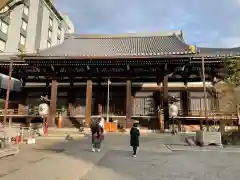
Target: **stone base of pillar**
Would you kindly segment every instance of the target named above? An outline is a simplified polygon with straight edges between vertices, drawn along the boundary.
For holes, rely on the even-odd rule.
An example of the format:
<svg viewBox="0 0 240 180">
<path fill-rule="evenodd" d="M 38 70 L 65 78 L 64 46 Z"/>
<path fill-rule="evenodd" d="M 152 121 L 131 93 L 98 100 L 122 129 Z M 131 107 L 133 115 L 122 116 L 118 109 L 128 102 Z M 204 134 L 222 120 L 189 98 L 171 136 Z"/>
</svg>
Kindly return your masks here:
<svg viewBox="0 0 240 180">
<path fill-rule="evenodd" d="M 196 140 L 197 144 L 201 145 L 202 146 L 211 145 L 209 144 L 214 144 L 218 146 L 221 146 L 222 148 L 222 145 L 221 132 L 211 132 L 199 131 L 197 132 L 196 133 Z"/>
</svg>

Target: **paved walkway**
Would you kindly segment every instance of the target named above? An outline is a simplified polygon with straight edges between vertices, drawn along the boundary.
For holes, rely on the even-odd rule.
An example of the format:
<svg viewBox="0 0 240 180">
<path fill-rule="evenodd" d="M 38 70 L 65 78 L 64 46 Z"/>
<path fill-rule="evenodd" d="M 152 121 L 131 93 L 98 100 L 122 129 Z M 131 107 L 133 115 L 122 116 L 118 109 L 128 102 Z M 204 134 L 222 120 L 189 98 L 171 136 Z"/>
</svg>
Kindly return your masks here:
<svg viewBox="0 0 240 180">
<path fill-rule="evenodd" d="M 36 145 L 25 145 L 21 147 L 21 151 L 18 155 L 6 158 L 0 160 L 0 180 L 44 180 L 42 179 L 51 180 L 118 180 L 122 179 L 127 180 L 239 180 L 240 174 L 239 168 L 240 166 L 240 151 L 236 153 L 220 151 L 216 150 L 212 151 L 193 151 L 184 150 L 182 142 L 176 137 L 167 135 L 155 135 L 157 136 L 147 135 L 141 138 L 141 148 L 136 159 L 132 159 L 129 144 L 129 137 L 125 135 L 114 135 L 108 134 L 104 143 L 104 147 L 101 152 L 91 153 L 90 139 L 86 138 L 80 140 L 65 142 L 67 141 L 44 141 L 40 142 Z M 171 151 L 171 147 L 182 147 L 182 149 Z M 165 144 L 169 144 L 168 148 Z"/>
</svg>

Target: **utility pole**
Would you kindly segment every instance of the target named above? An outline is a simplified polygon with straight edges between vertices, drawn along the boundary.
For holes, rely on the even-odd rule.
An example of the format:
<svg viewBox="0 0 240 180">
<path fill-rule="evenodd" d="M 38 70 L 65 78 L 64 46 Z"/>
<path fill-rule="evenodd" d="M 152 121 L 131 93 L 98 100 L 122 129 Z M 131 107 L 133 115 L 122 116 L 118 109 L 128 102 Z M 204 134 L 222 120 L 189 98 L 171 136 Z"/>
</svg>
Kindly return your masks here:
<svg viewBox="0 0 240 180">
<path fill-rule="evenodd" d="M 203 56 L 202 58 L 202 79 L 203 83 L 204 99 L 204 107 L 205 105 L 204 109 L 204 113 L 206 121 L 207 131 L 209 131 L 208 118 L 208 111 L 207 107 L 208 105 L 207 98 L 206 83 L 205 67 L 205 61 Z M 203 122 L 201 119 L 200 126 L 201 132 L 203 129 Z"/>
<path fill-rule="evenodd" d="M 107 84 L 107 117 L 106 118 L 108 123 L 109 121 L 109 113 L 110 109 L 109 111 L 110 107 L 110 86 L 111 82 L 110 79 L 108 79 Z"/>
<path fill-rule="evenodd" d="M 5 99 L 5 103 L 4 116 L 4 126 L 6 126 L 7 119 L 8 109 L 8 104 L 10 95 L 11 85 L 12 72 L 13 68 L 13 59 L 11 59 L 9 68 L 9 72 L 8 77 L 9 75 L 8 80 L 8 85 Z"/>
</svg>

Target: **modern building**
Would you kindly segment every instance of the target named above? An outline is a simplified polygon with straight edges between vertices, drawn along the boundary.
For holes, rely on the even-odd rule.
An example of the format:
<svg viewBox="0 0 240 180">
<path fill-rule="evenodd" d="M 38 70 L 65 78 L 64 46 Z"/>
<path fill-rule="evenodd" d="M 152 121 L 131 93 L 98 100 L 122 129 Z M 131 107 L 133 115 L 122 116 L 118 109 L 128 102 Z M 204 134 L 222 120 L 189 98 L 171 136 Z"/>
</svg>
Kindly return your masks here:
<svg viewBox="0 0 240 180">
<path fill-rule="evenodd" d="M 105 116 L 108 114 L 113 120 L 117 119 L 120 124 L 128 126 L 127 120 L 134 119 L 139 120 L 141 125 L 154 129 L 161 127 L 162 128 L 169 129 L 169 97 L 175 97 L 179 102 L 180 116 L 184 118 L 184 123 L 194 120 L 194 123 L 199 123 L 199 118 L 206 115 L 204 109 L 208 112 L 215 112 L 218 108 L 218 101 L 215 89 L 215 79 L 220 78 L 217 71 L 222 68 L 224 58 L 235 58 L 240 55 L 240 48 L 203 48 L 190 45 L 185 42 L 181 31 L 166 33 L 106 35 L 74 35 L 70 36 L 61 44 L 35 53 L 17 57 L 14 66 L 13 76 L 17 79 L 22 79 L 22 88 L 19 96 L 13 96 L 13 100 L 18 102 L 18 109 L 30 109 L 39 105 L 39 97 L 46 94 L 51 100 L 50 108 L 49 125 L 54 125 L 57 112 L 61 111 L 66 118 L 63 121 L 65 125 L 75 124 L 81 119 L 85 119 L 88 124 L 94 116 Z M 1 72 L 7 71 L 9 61 L 0 62 Z M 203 83 L 202 71 L 205 71 L 206 86 Z M 204 61 L 205 70 L 201 67 Z M 204 89 L 206 87 L 206 93 L 203 93 Z M 208 120 L 212 119 L 210 114 Z M 112 81 L 108 87 L 109 81 Z"/>
<path fill-rule="evenodd" d="M 66 33 L 73 34 L 75 31 L 75 27 L 71 20 L 70 20 L 69 16 L 66 15 L 61 13 L 61 14 L 63 18 L 65 23 L 64 22 L 65 28 L 64 26 L 65 32 Z"/>
<path fill-rule="evenodd" d="M 22 52 L 28 53 L 35 52 L 38 50 L 49 48 L 56 45 L 61 44 L 64 40 L 64 33 L 74 32 L 74 27 L 70 19 L 65 16 L 61 15 L 57 9 L 54 6 L 51 0 L 28 0 L 25 5 L 21 5 L 17 7 L 11 12 L 9 16 L 0 21 L 0 52 L 5 52 L 9 53 Z M 3 11 L 8 9 L 7 6 Z"/>
</svg>

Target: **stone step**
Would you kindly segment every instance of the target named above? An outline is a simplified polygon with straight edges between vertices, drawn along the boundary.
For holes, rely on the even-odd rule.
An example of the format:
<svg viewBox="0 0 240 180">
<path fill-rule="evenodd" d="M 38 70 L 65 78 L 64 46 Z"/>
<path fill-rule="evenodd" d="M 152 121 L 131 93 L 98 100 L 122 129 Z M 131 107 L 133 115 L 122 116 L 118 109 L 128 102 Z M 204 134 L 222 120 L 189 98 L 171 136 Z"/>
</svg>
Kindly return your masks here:
<svg viewBox="0 0 240 180">
<path fill-rule="evenodd" d="M 50 133 L 46 136 L 55 137 L 60 137 L 67 136 L 80 137 L 84 137 L 85 136 L 84 133 Z"/>
<path fill-rule="evenodd" d="M 60 132 L 80 132 L 79 129 L 75 128 L 48 128 L 48 131 L 51 132 L 57 133 Z"/>
<path fill-rule="evenodd" d="M 67 129 L 63 128 L 65 129 L 51 129 L 47 132 L 50 134 L 61 135 L 69 135 L 67 134 L 73 135 L 77 135 L 75 136 L 80 135 L 78 136 L 89 134 L 91 133 L 91 130 L 89 129 L 84 129 L 84 131 L 80 131 L 77 129 Z"/>
<path fill-rule="evenodd" d="M 50 133 L 46 136 L 38 136 L 34 138 L 39 139 L 44 139 L 48 140 L 46 139 L 66 140 L 75 139 L 84 138 L 85 136 L 85 134 L 81 133 Z"/>
</svg>

